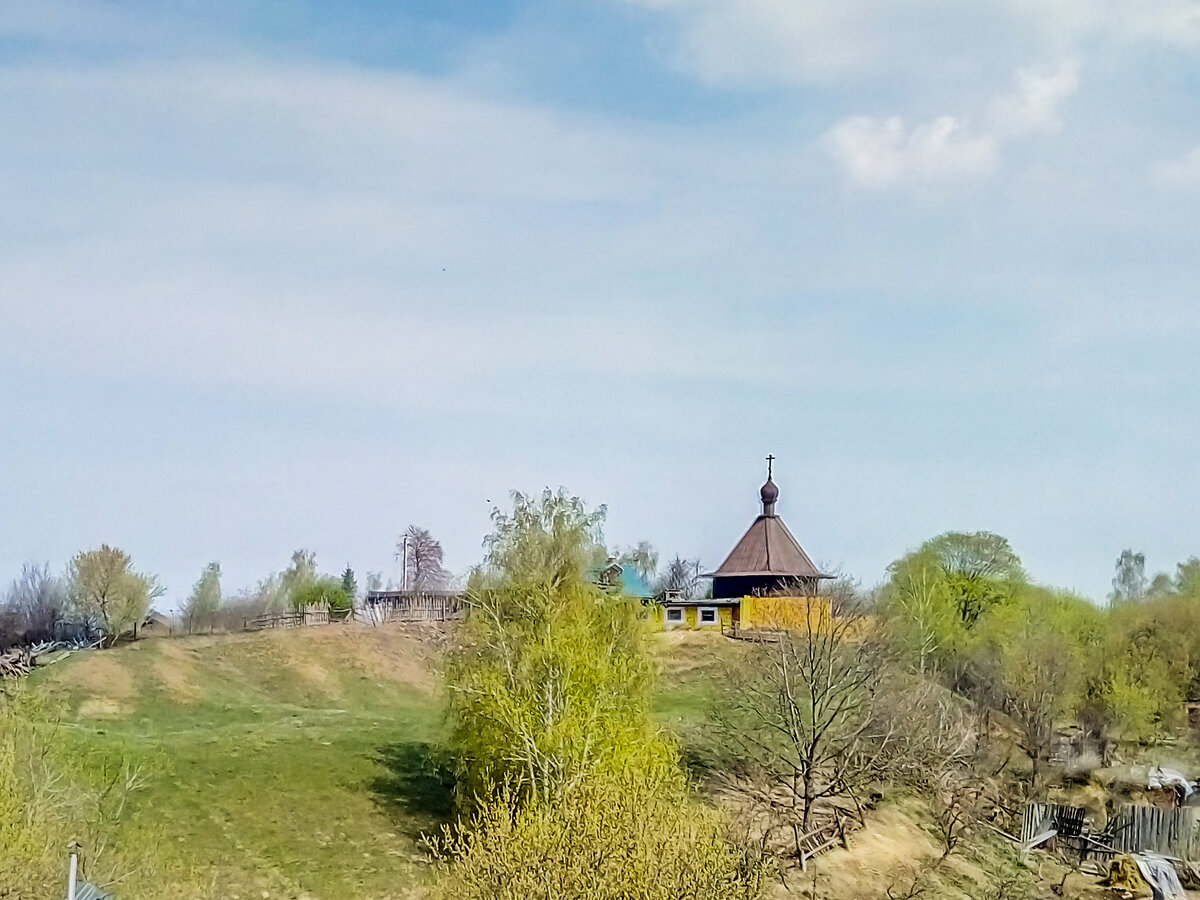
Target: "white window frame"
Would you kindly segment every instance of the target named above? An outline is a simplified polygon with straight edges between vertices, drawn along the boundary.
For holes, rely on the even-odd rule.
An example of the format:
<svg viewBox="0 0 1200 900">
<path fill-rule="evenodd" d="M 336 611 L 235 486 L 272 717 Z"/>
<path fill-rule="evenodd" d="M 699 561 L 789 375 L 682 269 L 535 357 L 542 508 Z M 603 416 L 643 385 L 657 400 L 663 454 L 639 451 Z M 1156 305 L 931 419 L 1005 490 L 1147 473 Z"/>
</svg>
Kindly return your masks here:
<svg viewBox="0 0 1200 900">
<path fill-rule="evenodd" d="M 683 607 L 675 606 L 669 606 L 664 609 L 664 624 L 669 625 L 682 625 L 686 623 L 686 612 Z M 672 618 L 674 613 L 678 613 L 678 619 Z"/>
<path fill-rule="evenodd" d="M 720 625 L 719 608 L 713 606 L 711 607 L 698 607 L 697 612 L 697 626 L 710 625 Z M 704 617 L 706 613 L 712 613 L 713 617 L 711 622 L 705 621 Z"/>
</svg>

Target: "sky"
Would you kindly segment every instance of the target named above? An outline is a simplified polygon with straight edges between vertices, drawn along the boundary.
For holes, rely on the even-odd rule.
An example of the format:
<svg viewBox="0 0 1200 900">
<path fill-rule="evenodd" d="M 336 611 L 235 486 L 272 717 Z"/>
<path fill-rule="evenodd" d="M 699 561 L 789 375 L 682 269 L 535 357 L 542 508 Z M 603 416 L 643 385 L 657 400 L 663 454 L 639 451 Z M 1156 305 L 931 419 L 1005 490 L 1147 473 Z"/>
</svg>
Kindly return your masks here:
<svg viewBox="0 0 1200 900">
<path fill-rule="evenodd" d="M 511 492 L 561 486 L 608 511 L 606 539 L 719 563 L 756 514 L 767 453 L 775 455 L 780 512 L 814 560 L 874 585 L 892 560 L 944 530 L 990 530 L 1008 537 L 1035 580 L 1103 599 L 1122 548 L 1145 551 L 1150 572 L 1200 553 L 1200 303 L 1200 0 L 473 0 L 180 0 L 5 0 L 0 18 L 0 582 L 31 560 L 62 568 L 75 551 L 115 543 L 165 583 L 164 608 L 181 602 L 209 559 L 222 562 L 227 593 L 247 587 L 309 547 L 324 570 L 396 573 L 395 538 L 412 522 L 432 530 L 459 573 L 479 560 L 491 510 Z"/>
</svg>

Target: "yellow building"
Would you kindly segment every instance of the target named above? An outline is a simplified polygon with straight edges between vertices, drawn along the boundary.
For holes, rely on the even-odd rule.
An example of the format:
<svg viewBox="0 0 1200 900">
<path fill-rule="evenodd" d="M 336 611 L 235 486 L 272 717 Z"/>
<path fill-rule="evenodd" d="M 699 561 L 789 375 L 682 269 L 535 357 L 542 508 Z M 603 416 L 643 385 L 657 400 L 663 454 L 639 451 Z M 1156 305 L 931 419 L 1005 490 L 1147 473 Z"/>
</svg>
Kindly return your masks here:
<svg viewBox="0 0 1200 900">
<path fill-rule="evenodd" d="M 768 480 L 760 488 L 761 511 L 720 567 L 705 576 L 713 579 L 711 597 L 703 600 L 688 600 L 667 595 L 659 600 L 658 619 L 665 628 L 719 628 L 723 630 L 784 627 L 818 629 L 827 625 L 831 613 L 828 598 L 818 597 L 820 580 L 832 578 L 818 569 L 775 511 L 780 491 L 773 480 L 773 457 L 768 456 Z"/>
</svg>

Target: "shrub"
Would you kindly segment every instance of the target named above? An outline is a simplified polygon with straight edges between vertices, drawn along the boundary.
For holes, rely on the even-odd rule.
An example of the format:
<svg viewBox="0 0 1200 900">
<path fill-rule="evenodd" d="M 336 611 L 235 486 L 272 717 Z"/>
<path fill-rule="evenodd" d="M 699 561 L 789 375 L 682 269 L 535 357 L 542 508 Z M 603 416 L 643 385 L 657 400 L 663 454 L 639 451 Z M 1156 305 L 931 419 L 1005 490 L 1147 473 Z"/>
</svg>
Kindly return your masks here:
<svg viewBox="0 0 1200 900">
<path fill-rule="evenodd" d="M 681 776 L 647 780 L 636 777 L 592 779 L 570 787 L 554 804 L 520 802 L 512 792 L 504 792 L 484 803 L 463 827 L 446 833 L 438 849 L 441 869 L 440 896 L 449 900 L 550 900 L 554 898 L 588 898 L 592 900 L 747 900 L 761 896 L 766 870 L 757 856 L 731 847 L 725 840 L 720 814 L 689 799 Z"/>
</svg>

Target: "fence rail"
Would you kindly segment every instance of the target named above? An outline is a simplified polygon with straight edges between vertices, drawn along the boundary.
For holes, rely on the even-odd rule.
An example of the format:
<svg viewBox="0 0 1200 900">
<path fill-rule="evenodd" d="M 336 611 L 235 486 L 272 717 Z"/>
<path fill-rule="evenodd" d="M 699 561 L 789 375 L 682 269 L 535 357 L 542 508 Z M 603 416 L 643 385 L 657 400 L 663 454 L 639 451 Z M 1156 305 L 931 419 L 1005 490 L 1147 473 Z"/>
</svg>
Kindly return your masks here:
<svg viewBox="0 0 1200 900">
<path fill-rule="evenodd" d="M 466 606 L 462 594 L 453 592 L 381 591 L 368 593 L 366 601 L 367 614 L 377 622 L 400 621 L 436 621 L 441 622 L 465 616 Z"/>
<path fill-rule="evenodd" d="M 281 628 L 291 628 L 327 624 L 338 617 L 336 612 L 331 613 L 327 606 L 312 606 L 303 609 L 277 613 L 268 613 L 244 620 L 244 630 L 259 630 Z"/>
<path fill-rule="evenodd" d="M 1102 830 L 1086 828 L 1083 808 L 1048 804 L 1030 803 L 1024 808 L 1021 835 L 1021 841 L 1027 843 L 1050 828 L 1058 830 L 1058 838 L 1080 839 L 1084 849 L 1090 852 L 1103 851 L 1126 853 L 1146 851 L 1189 861 L 1200 861 L 1200 808 L 1192 807 L 1174 808 L 1128 805 L 1117 811 Z"/>
</svg>

